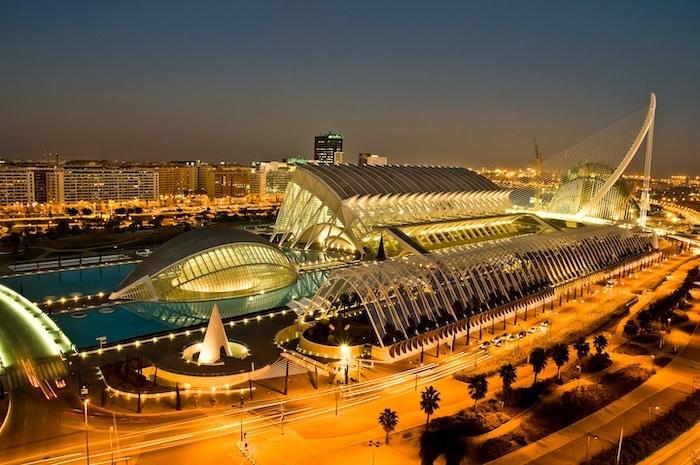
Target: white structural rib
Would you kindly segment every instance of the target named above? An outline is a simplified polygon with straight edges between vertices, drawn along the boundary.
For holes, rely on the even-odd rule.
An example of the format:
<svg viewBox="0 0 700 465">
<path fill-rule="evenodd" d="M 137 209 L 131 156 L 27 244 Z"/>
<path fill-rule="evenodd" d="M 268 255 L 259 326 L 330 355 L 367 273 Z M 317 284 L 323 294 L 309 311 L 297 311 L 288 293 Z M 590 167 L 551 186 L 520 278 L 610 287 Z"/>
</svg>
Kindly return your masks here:
<svg viewBox="0 0 700 465">
<path fill-rule="evenodd" d="M 648 180 L 650 175 L 652 146 L 653 138 L 653 129 L 656 106 L 656 97 L 654 93 L 651 93 L 647 114 L 645 121 L 640 131 L 622 161 L 608 178 L 605 183 L 581 208 L 577 214 L 579 216 L 588 216 L 619 179 L 639 149 L 647 134 L 650 134 L 647 143 L 645 166 L 645 185 L 648 189 Z M 646 212 L 643 208 L 648 208 L 648 203 L 642 206 L 643 212 L 640 216 L 640 226 L 646 219 Z"/>
</svg>

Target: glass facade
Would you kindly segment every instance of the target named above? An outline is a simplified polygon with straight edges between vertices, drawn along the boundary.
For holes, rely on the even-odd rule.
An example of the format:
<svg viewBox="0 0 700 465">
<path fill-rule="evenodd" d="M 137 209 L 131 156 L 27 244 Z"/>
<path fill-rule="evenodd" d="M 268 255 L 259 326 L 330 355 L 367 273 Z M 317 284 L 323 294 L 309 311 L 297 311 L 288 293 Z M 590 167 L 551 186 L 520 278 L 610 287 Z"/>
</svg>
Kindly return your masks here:
<svg viewBox="0 0 700 465">
<path fill-rule="evenodd" d="M 190 301 L 252 296 L 288 286 L 296 280 L 296 270 L 284 253 L 275 247 L 260 243 L 243 243 L 225 244 L 204 250 L 169 265 L 155 273 L 144 276 L 135 282 L 116 293 L 114 298 L 141 300 Z"/>
</svg>

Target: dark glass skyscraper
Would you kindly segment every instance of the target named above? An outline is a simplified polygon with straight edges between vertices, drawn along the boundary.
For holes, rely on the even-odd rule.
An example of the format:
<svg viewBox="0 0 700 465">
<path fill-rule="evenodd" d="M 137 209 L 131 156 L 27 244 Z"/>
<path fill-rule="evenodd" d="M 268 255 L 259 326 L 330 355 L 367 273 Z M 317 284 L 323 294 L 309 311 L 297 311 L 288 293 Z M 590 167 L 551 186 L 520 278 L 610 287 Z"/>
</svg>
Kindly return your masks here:
<svg viewBox="0 0 700 465">
<path fill-rule="evenodd" d="M 314 148 L 314 160 L 319 162 L 332 164 L 336 162 L 336 152 L 343 152 L 343 136 L 336 133 L 329 132 L 329 133 L 318 136 L 315 137 Z"/>
</svg>

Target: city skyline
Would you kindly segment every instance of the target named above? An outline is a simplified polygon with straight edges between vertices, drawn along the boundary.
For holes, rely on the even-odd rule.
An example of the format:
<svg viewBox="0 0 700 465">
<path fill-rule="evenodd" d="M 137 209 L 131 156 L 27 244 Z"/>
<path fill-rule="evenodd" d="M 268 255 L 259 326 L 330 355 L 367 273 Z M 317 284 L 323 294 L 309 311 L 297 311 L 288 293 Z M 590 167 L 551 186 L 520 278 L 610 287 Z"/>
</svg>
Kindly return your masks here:
<svg viewBox="0 0 700 465">
<path fill-rule="evenodd" d="M 332 130 L 344 134 L 346 161 L 354 163 L 359 152 L 386 154 L 393 163 L 520 167 L 532 163 L 532 140 L 535 136 L 545 159 L 626 115 L 629 109 L 641 108 L 650 90 L 660 95 L 653 174 L 657 176 L 681 173 L 698 174 L 696 158 L 699 92 L 694 84 L 700 76 L 696 57 L 700 51 L 697 3 L 619 5 L 598 3 L 567 7 L 545 3 L 524 6 L 505 4 L 447 5 L 438 11 L 414 4 L 361 6 L 306 4 L 302 7 L 279 4 L 254 5 L 185 5 L 98 6 L 78 2 L 67 5 L 4 3 L 0 8 L 1 51 L 6 58 L 0 80 L 4 104 L 0 112 L 0 157 L 39 158 L 46 151 L 85 154 L 93 158 L 164 161 L 178 159 L 228 160 L 241 163 L 313 154 L 312 137 Z"/>
</svg>

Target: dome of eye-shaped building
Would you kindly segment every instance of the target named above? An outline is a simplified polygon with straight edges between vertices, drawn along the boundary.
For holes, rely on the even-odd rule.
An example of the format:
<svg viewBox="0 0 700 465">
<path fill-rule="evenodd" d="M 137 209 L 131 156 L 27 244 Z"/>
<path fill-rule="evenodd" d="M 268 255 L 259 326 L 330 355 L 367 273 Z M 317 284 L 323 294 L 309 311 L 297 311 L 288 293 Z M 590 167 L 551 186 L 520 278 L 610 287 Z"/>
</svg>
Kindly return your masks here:
<svg viewBox="0 0 700 465">
<path fill-rule="evenodd" d="M 158 247 L 153 254 L 141 262 L 110 296 L 111 299 L 151 301 L 198 301 L 251 296 L 285 287 L 295 282 L 297 276 L 295 267 L 282 251 L 262 237 L 247 231 L 222 225 L 217 225 L 195 229 L 177 236 Z"/>
</svg>

